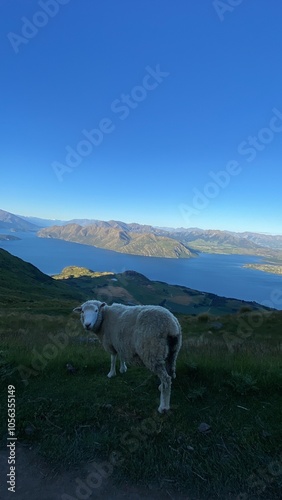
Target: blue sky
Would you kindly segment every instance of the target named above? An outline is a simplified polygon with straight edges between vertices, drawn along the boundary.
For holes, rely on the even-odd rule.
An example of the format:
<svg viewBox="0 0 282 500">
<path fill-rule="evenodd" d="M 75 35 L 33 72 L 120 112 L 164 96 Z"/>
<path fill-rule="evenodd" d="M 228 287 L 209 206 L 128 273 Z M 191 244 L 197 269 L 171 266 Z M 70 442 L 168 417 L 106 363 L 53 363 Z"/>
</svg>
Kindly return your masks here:
<svg viewBox="0 0 282 500">
<path fill-rule="evenodd" d="M 282 198 L 281 193 L 282 167 L 282 83 L 281 62 L 282 44 L 281 25 L 282 5 L 277 1 L 251 0 L 200 0 L 129 0 L 96 2 L 89 0 L 2 0 L 0 22 L 2 74 L 0 208 L 18 214 L 64 219 L 79 218 L 116 219 L 163 226 L 215 228 L 241 231 L 250 230 L 282 234 Z"/>
</svg>

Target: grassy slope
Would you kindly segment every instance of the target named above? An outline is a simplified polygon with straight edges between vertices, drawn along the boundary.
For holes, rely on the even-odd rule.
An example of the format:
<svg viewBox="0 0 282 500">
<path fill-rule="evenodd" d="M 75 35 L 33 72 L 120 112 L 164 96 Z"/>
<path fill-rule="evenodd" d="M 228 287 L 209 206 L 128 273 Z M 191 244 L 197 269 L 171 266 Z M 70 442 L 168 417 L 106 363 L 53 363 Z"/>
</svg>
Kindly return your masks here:
<svg viewBox="0 0 282 500">
<path fill-rule="evenodd" d="M 41 272 L 34 266 L 26 262 L 19 258 L 13 256 L 3 249 L 0 249 L 0 299 L 1 305 L 12 309 L 21 310 L 29 310 L 49 312 L 62 308 L 62 303 L 66 301 L 66 308 L 70 306 L 74 301 L 81 300 L 86 296 L 83 291 L 73 289 L 60 282 L 54 280 L 50 277 Z"/>
<path fill-rule="evenodd" d="M 94 298 L 111 303 L 115 301 L 126 303 L 156 304 L 165 306 L 173 312 L 196 315 L 200 313 L 207 312 L 219 315 L 231 312 L 237 312 L 243 307 L 249 307 L 254 310 L 262 307 L 255 303 L 220 297 L 210 293 L 206 293 L 190 289 L 184 286 L 172 285 L 162 282 L 150 280 L 141 274 L 133 271 L 126 271 L 122 273 L 95 273 L 84 268 L 72 267 L 68 267 L 63 270 L 61 274 L 54 276 L 55 280 L 63 280 L 71 286 L 88 294 L 88 298 Z"/>
<path fill-rule="evenodd" d="M 188 495 L 190 500 L 221 499 L 281 499 L 282 475 L 281 419 L 282 399 L 281 328 L 282 312 L 253 311 L 246 307 L 238 313 L 218 316 L 203 314 L 196 316 L 179 314 L 184 340 L 177 367 L 177 379 L 173 382 L 172 397 L 172 410 L 168 415 L 160 416 L 156 412 L 159 396 L 157 379 L 142 367 L 130 367 L 127 373 L 110 380 L 106 377 L 109 367 L 109 357 L 98 344 L 87 340 L 78 319 L 70 312 L 80 295 L 88 295 L 90 288 L 56 283 L 31 266 L 1 251 L 2 283 L 5 276 L 9 285 L 2 297 L 7 300 L 0 314 L 0 326 L 1 444 L 6 447 L 7 417 L 7 384 L 15 384 L 17 406 L 16 423 L 17 435 L 20 442 L 37 446 L 39 454 L 60 470 L 90 461 L 107 461 L 119 458 L 113 469 L 113 481 L 126 481 L 158 487 L 176 497 L 181 493 Z M 151 282 L 138 275 L 122 273 L 111 282 L 116 289 L 121 289 L 124 279 L 132 293 L 146 288 L 150 302 L 155 293 Z M 90 276 L 77 279 L 87 279 L 93 288 L 93 281 L 109 279 L 106 275 L 95 278 Z M 205 435 L 197 427 L 205 421 L 212 429 Z M 70 363 L 77 369 L 73 375 L 66 370 L 66 363 Z M 12 304 L 8 299 L 17 297 L 18 302 Z M 164 283 L 155 283 L 159 287 L 164 287 Z"/>
<path fill-rule="evenodd" d="M 123 462 L 114 466 L 113 478 L 116 482 L 125 481 L 157 485 L 165 491 L 185 493 L 192 499 L 235 498 L 242 492 L 249 498 L 266 498 L 279 499 L 282 474 L 276 469 L 281 462 L 281 411 L 282 407 L 281 388 L 282 381 L 281 356 L 278 346 L 281 341 L 281 313 L 277 312 L 263 317 L 260 326 L 252 329 L 248 336 L 238 333 L 241 323 L 252 324 L 250 313 L 221 317 L 222 327 L 219 331 L 212 326 L 216 318 L 179 316 L 183 329 L 184 341 L 172 390 L 172 412 L 160 417 L 156 411 L 159 396 L 157 379 L 142 367 L 130 367 L 127 373 L 110 380 L 106 377 L 109 367 L 109 356 L 95 343 L 84 343 L 78 320 L 70 315 L 63 314 L 52 317 L 21 312 L 0 316 L 1 346 L 1 388 L 5 395 L 8 384 L 15 384 L 17 401 L 17 434 L 21 443 L 39 445 L 39 452 L 51 464 L 61 469 L 91 461 L 109 461 L 113 454 Z M 6 396 L 1 407 L 1 435 L 5 446 L 6 428 Z M 211 426 L 211 431 L 206 435 L 197 430 L 202 421 Z M 77 369 L 74 375 L 69 374 L 64 366 L 69 362 Z"/>
</svg>

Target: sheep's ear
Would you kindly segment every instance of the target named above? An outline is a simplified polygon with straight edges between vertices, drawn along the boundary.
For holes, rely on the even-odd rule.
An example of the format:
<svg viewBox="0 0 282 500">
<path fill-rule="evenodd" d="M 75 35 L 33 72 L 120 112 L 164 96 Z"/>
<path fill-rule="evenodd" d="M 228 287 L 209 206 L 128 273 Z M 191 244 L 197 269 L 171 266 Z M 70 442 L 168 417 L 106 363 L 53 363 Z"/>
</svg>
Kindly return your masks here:
<svg viewBox="0 0 282 500">
<path fill-rule="evenodd" d="M 77 313 L 81 313 L 82 309 L 82 307 L 80 306 L 75 308 L 74 307 L 73 312 Z"/>
<path fill-rule="evenodd" d="M 102 304 L 101 302 L 100 308 L 104 307 L 105 305 L 106 307 L 106 303 L 104 301 Z"/>
</svg>

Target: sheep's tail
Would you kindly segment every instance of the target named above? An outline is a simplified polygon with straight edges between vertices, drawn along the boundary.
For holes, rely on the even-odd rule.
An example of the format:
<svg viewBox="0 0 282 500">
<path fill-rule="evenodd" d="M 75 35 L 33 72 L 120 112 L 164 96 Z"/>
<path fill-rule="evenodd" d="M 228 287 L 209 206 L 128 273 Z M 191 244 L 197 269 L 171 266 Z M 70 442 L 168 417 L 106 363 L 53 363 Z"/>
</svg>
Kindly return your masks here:
<svg viewBox="0 0 282 500">
<path fill-rule="evenodd" d="M 167 373 L 173 378 L 177 377 L 176 376 L 176 362 L 178 354 L 182 344 L 182 341 L 181 330 L 179 326 L 179 334 L 174 336 L 170 335 L 167 338 L 168 350 L 168 354 L 166 360 L 166 367 Z"/>
</svg>

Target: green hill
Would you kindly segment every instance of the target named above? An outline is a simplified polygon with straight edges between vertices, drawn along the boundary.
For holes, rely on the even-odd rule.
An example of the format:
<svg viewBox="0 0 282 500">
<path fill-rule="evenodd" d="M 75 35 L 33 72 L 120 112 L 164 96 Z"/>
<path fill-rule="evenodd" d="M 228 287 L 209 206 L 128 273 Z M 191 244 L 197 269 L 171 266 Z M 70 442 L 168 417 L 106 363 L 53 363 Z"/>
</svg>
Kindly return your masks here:
<svg viewBox="0 0 282 500">
<path fill-rule="evenodd" d="M 0 249 L 0 395 L 0 456 L 7 462 L 7 388 L 10 384 L 16 388 L 16 429 L 21 463 L 23 450 L 40 467 L 34 472 L 26 461 L 25 469 L 32 492 L 28 498 L 39 498 L 48 481 L 62 497 L 74 498 L 73 479 L 88 480 L 92 465 L 113 464 L 113 471 L 109 481 L 117 492 L 120 484 L 125 485 L 130 499 L 138 484 L 147 493 L 150 485 L 157 485 L 160 498 L 220 499 L 281 499 L 281 414 L 282 402 L 281 331 L 282 311 L 267 311 L 256 304 L 242 302 L 150 280 L 133 270 L 120 273 L 99 273 L 83 268 L 69 267 L 53 278 L 45 275 L 33 266 Z M 177 362 L 177 377 L 172 386 L 171 411 L 166 415 L 159 415 L 156 410 L 159 398 L 158 379 L 143 367 L 129 365 L 127 373 L 110 380 L 107 376 L 110 359 L 90 332 L 84 332 L 78 316 L 71 312 L 83 297 L 128 303 L 161 303 L 177 313 L 183 332 L 183 343 Z M 34 494 L 33 479 L 36 475 L 43 480 Z M 58 487 L 59 478 L 64 478 L 66 489 Z M 106 499 L 104 488 L 93 492 Z"/>
<path fill-rule="evenodd" d="M 250 302 L 229 298 L 221 297 L 211 293 L 197 291 L 183 286 L 175 285 L 171 285 L 164 282 L 150 280 L 141 274 L 134 271 L 129 270 L 122 273 L 99 273 L 80 267 L 71 266 L 64 268 L 61 274 L 52 277 L 56 280 L 62 280 L 76 289 L 88 294 L 88 298 L 95 298 L 109 303 L 118 302 L 129 304 L 150 304 L 161 305 L 171 310 L 172 312 L 193 315 L 204 313 L 219 315 L 238 312 L 242 308 L 246 307 L 250 310 L 265 310 L 267 309 L 254 302 Z"/>
<path fill-rule="evenodd" d="M 193 290 L 183 286 L 173 285 L 157 281 L 152 281 L 139 273 L 129 270 L 122 273 L 98 272 L 83 268 L 74 266 L 67 267 L 58 275 L 51 277 L 46 275 L 30 264 L 0 248 L 0 304 L 11 309 L 52 312 L 65 310 L 70 311 L 75 303 L 91 298 L 96 298 L 110 303 L 117 302 L 128 304 L 160 304 L 175 313 L 194 315 L 205 313 L 220 315 L 239 312 L 241 308 L 246 307 L 250 310 L 266 310 L 261 306 L 253 302 L 248 302 L 230 298 L 220 297 L 214 294 Z"/>
<path fill-rule="evenodd" d="M 13 256 L 7 251 L 0 249 L 0 300 L 1 306 L 16 309 L 42 310 L 46 311 L 61 308 L 62 306 L 62 301 L 71 301 L 83 299 L 84 295 L 82 291 L 78 291 L 67 286 L 64 283 L 56 281 L 43 273 L 34 266 L 17 257 Z"/>
</svg>

